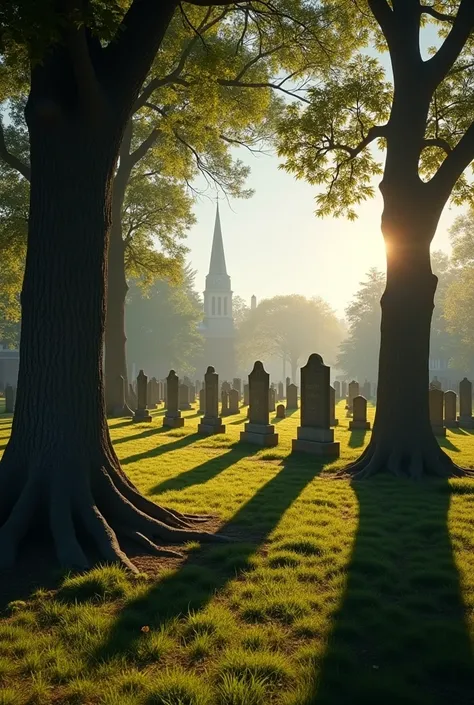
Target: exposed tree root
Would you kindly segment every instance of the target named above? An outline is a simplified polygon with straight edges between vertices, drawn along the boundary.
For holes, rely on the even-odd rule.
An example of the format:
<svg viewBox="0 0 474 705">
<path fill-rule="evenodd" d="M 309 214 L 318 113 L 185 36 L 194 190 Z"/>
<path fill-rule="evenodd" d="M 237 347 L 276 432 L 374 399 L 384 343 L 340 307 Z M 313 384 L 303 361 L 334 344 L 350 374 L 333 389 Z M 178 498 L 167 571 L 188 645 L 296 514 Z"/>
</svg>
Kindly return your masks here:
<svg viewBox="0 0 474 705">
<path fill-rule="evenodd" d="M 357 460 L 344 468 L 340 475 L 349 476 L 356 480 L 367 479 L 382 473 L 387 473 L 396 477 L 420 480 L 426 477 L 441 478 L 446 479 L 456 477 L 474 477 L 474 471 L 460 467 L 448 456 L 438 444 L 434 436 L 427 434 L 427 438 L 423 441 L 418 440 L 406 443 L 400 440 L 389 443 L 377 441 L 374 437 Z"/>
<path fill-rule="evenodd" d="M 231 539 L 194 528 L 197 523 L 208 521 L 211 517 L 184 514 L 158 506 L 144 496 L 135 488 L 112 458 L 108 457 L 101 467 L 97 467 L 89 472 L 79 465 L 71 465 L 67 469 L 36 466 L 23 475 L 26 481 L 15 497 L 10 496 L 11 503 L 3 515 L 6 519 L 0 529 L 0 569 L 10 568 L 15 562 L 20 543 L 36 521 L 47 522 L 54 544 L 58 560 L 63 567 L 86 570 L 91 564 L 84 547 L 90 544 L 100 560 L 123 565 L 135 573 L 137 569 L 122 549 L 118 537 L 131 540 L 152 555 L 180 558 L 181 553 L 159 545 L 177 544 L 195 540 L 200 542 L 227 541 Z M 10 463 L 2 462 L 0 468 L 0 488 L 7 485 L 2 480 L 11 476 L 16 468 Z M 4 497 L 0 493 L 0 502 Z"/>
</svg>

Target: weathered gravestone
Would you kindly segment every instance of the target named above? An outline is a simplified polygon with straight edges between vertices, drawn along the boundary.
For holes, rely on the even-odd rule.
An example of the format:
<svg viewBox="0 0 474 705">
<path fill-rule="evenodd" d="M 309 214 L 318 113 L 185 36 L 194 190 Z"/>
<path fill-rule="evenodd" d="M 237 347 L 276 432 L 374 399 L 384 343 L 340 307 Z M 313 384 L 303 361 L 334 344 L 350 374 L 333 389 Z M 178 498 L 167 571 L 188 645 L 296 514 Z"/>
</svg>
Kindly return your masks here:
<svg viewBox="0 0 474 705">
<path fill-rule="evenodd" d="M 218 375 L 215 371 L 214 367 L 209 366 L 205 375 L 204 385 L 205 399 L 205 404 L 206 412 L 198 426 L 198 433 L 202 435 L 211 435 L 225 432 L 225 427 L 223 424 L 218 412 L 219 402 L 218 396 L 219 392 Z"/>
<path fill-rule="evenodd" d="M 330 419 L 330 426 L 338 426 L 339 423 L 335 413 L 336 405 L 336 392 L 334 387 L 330 385 L 329 392 L 329 397 Z"/>
<path fill-rule="evenodd" d="M 262 362 L 256 361 L 249 377 L 249 422 L 245 424 L 245 429 L 240 435 L 240 440 L 262 446 L 269 447 L 278 445 L 278 435 L 274 431 L 274 426 L 269 424 L 269 375 L 264 368 Z"/>
<path fill-rule="evenodd" d="M 242 382 L 241 378 L 234 378 L 233 381 L 233 389 L 237 390 L 237 391 L 239 395 L 239 400 L 242 393 Z"/>
<path fill-rule="evenodd" d="M 148 381 L 147 390 L 147 402 L 149 408 L 156 408 L 159 400 L 158 397 L 158 384 L 155 376 Z"/>
<path fill-rule="evenodd" d="M 147 377 L 141 369 L 137 378 L 137 403 L 133 418 L 133 422 L 151 422 L 152 418 L 147 407 L 147 389 L 148 381 Z"/>
<path fill-rule="evenodd" d="M 444 426 L 448 428 L 455 428 L 459 426 L 459 424 L 456 418 L 457 410 L 457 396 L 455 392 L 451 390 L 449 390 L 444 393 Z"/>
<path fill-rule="evenodd" d="M 429 407 L 430 421 L 433 432 L 436 436 L 446 436 L 446 429 L 443 422 L 444 393 L 441 389 L 433 388 L 429 390 Z"/>
<path fill-rule="evenodd" d="M 249 404 L 249 384 L 244 384 L 243 393 L 243 404 L 244 406 L 248 406 Z"/>
<path fill-rule="evenodd" d="M 441 390 L 441 383 L 438 379 L 436 375 L 431 382 L 429 386 L 429 389 L 434 389 Z"/>
<path fill-rule="evenodd" d="M 356 396 L 359 396 L 360 392 L 359 387 L 359 383 L 353 380 L 348 384 L 348 402 L 347 407 L 350 413 L 353 409 L 353 401 Z"/>
<path fill-rule="evenodd" d="M 474 419 L 472 415 L 472 384 L 466 377 L 459 383 L 459 395 L 460 399 L 459 401 L 460 411 L 458 419 L 460 427 L 470 428 L 474 428 Z"/>
<path fill-rule="evenodd" d="M 171 369 L 166 381 L 166 408 L 165 415 L 163 419 L 163 426 L 171 428 L 179 428 L 184 426 L 184 418 L 181 417 L 181 412 L 179 409 L 179 379 L 175 371 Z"/>
<path fill-rule="evenodd" d="M 287 388 L 287 395 L 286 406 L 287 410 L 293 410 L 298 409 L 298 387 L 294 384 L 289 384 Z"/>
<path fill-rule="evenodd" d="M 337 380 L 335 381 L 334 382 L 335 396 L 336 400 L 340 400 L 341 396 L 341 385 L 339 381 Z"/>
<path fill-rule="evenodd" d="M 228 393 L 231 389 L 231 386 L 229 382 L 227 381 L 222 382 L 221 391 L 224 391 Z"/>
<path fill-rule="evenodd" d="M 361 395 L 367 400 L 371 399 L 371 384 L 369 381 L 365 380 L 364 385 L 363 383 L 362 388 Z"/>
<path fill-rule="evenodd" d="M 15 397 L 15 390 L 11 385 L 7 384 L 4 391 L 5 399 L 5 413 L 14 413 Z"/>
<path fill-rule="evenodd" d="M 196 399 L 196 387 L 193 385 L 188 385 L 189 387 L 189 397 L 190 403 L 191 405 L 195 403 Z"/>
<path fill-rule="evenodd" d="M 370 430 L 370 423 L 367 419 L 367 401 L 365 397 L 361 395 L 357 395 L 353 400 L 353 416 L 352 420 L 349 424 L 349 430 Z"/>
<path fill-rule="evenodd" d="M 284 387 L 283 382 L 280 381 L 278 384 L 278 401 L 282 401 L 284 398 Z"/>
<path fill-rule="evenodd" d="M 286 412 L 284 404 L 278 404 L 276 408 L 276 418 L 283 419 L 286 417 Z"/>
<path fill-rule="evenodd" d="M 185 410 L 189 410 L 193 408 L 190 403 L 190 389 L 187 384 L 183 383 L 184 384 L 179 384 L 178 393 L 178 407 L 181 411 Z"/>
<path fill-rule="evenodd" d="M 222 389 L 221 394 L 221 416 L 225 416 L 229 415 L 229 393 L 226 389 Z"/>
<path fill-rule="evenodd" d="M 205 413 L 205 388 L 204 386 L 200 389 L 199 394 L 199 412 L 198 410 L 199 415 L 204 415 Z"/>
<path fill-rule="evenodd" d="M 330 426 L 330 368 L 324 364 L 321 356 L 313 353 L 309 358 L 307 364 L 301 368 L 301 425 L 297 430 L 297 439 L 292 440 L 292 451 L 309 453 L 332 458 L 339 457 L 340 444 L 334 441 L 334 433 Z"/>
<path fill-rule="evenodd" d="M 269 392 L 269 412 L 273 412 L 275 411 L 276 397 L 276 393 L 274 387 L 270 387 Z"/>
<path fill-rule="evenodd" d="M 239 413 L 239 401 L 240 395 L 238 390 L 234 388 L 230 391 L 228 395 L 229 401 L 229 415 L 234 415 Z"/>
</svg>

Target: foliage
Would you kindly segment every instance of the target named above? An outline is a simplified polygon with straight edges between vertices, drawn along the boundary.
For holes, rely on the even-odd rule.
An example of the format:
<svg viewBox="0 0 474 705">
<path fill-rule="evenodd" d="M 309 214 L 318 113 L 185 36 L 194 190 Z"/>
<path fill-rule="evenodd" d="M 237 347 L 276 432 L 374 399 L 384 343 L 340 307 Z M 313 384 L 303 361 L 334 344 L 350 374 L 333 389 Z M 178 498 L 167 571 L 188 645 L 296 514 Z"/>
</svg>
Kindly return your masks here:
<svg viewBox="0 0 474 705">
<path fill-rule="evenodd" d="M 126 309 L 126 330 L 129 362 L 136 364 L 150 376 L 165 377 L 172 368 L 177 370 L 180 375 L 194 373 L 194 361 L 200 354 L 203 343 L 198 327 L 202 314 L 202 304 L 194 289 L 194 273 L 188 267 L 182 271 L 181 283 L 174 285 L 165 280 L 157 280 L 143 292 L 143 287 L 137 283 L 133 284 L 129 293 Z"/>
<path fill-rule="evenodd" d="M 248 317 L 250 312 L 250 308 L 244 299 L 238 295 L 234 295 L 232 302 L 232 310 L 233 314 L 234 328 L 238 329 L 244 322 Z"/>
<path fill-rule="evenodd" d="M 255 309 L 250 311 L 238 330 L 237 344 L 238 356 L 243 364 L 249 364 L 256 359 L 260 359 L 271 356 L 278 356 L 289 361 L 292 367 L 293 378 L 304 356 L 314 352 L 321 354 L 327 364 L 331 364 L 335 357 L 337 346 L 342 336 L 341 326 L 334 313 L 327 303 L 319 298 L 308 299 L 299 295 L 288 295 L 262 300 Z"/>
<path fill-rule="evenodd" d="M 409 705 L 446 705 L 446 701 L 466 704 L 471 700 L 474 586 L 472 517 L 473 481 L 417 484 L 392 480 L 358 483 L 326 481 L 363 448 L 370 434 L 349 431 L 343 402 L 336 409 L 335 440 L 341 443 L 341 460 L 326 468 L 318 459 L 297 459 L 290 448 L 300 421 L 298 413 L 279 421 L 278 463 L 263 449 L 250 450 L 237 443 L 246 412 L 228 419 L 226 434 L 213 438 L 198 438 L 195 412 L 183 412 L 186 424 L 178 436 L 161 428 L 162 410 L 153 411 L 153 424 L 126 424 L 122 418 L 109 424 L 115 448 L 133 483 L 147 496 L 177 510 L 191 512 L 212 511 L 227 523 L 228 530 L 247 539 L 193 550 L 191 558 L 152 572 L 152 562 L 146 561 L 148 575 L 133 576 L 108 564 L 83 575 L 44 576 L 33 594 L 15 592 L 16 581 L 4 586 L 11 605 L 0 620 L 0 703 L 102 703 L 126 705 L 201 703 L 216 705 L 282 705 L 390 703 Z M 474 466 L 474 438 L 448 431 L 449 453 Z M 0 425 L 0 454 L 10 432 L 10 420 L 3 416 Z M 368 405 L 369 420 L 373 421 L 374 407 Z"/>
</svg>

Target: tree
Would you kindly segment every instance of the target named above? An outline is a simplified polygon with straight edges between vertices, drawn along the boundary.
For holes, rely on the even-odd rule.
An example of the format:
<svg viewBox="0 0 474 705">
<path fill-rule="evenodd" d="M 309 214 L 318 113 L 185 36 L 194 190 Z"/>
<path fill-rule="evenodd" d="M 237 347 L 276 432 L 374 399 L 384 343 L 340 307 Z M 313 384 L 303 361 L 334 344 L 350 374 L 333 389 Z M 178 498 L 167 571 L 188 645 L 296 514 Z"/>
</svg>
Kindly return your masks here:
<svg viewBox="0 0 474 705">
<path fill-rule="evenodd" d="M 341 343 L 336 366 L 344 371 L 350 378 L 374 380 L 377 378 L 378 352 L 380 341 L 380 301 L 385 285 L 385 274 L 375 268 L 371 268 L 366 275 L 366 280 L 360 283 L 360 287 L 346 310 L 346 315 L 349 326 L 348 338 Z"/>
<path fill-rule="evenodd" d="M 381 300 L 382 317 L 376 418 L 370 443 L 358 461 L 349 470 L 356 478 L 367 477 L 381 471 L 418 478 L 424 475 L 446 476 L 464 474 L 440 448 L 430 427 L 428 402 L 428 369 L 430 326 L 437 280 L 430 266 L 430 246 L 443 208 L 451 196 L 458 202 L 472 198 L 472 191 L 463 174 L 474 158 L 473 88 L 474 80 L 472 57 L 474 21 L 474 4 L 471 0 L 449 1 L 428 5 L 416 0 L 368 0 L 368 13 L 357 9 L 378 48 L 389 50 L 394 85 L 389 84 L 376 58 L 359 53 L 325 82 L 310 89 L 310 105 L 304 110 L 291 105 L 281 126 L 279 154 L 286 158 L 286 168 L 313 183 L 326 187 L 317 197 L 318 213 L 355 216 L 354 206 L 373 195 L 372 178 L 382 172 L 380 188 L 383 198 L 382 230 L 387 252 L 387 284 Z M 420 48 L 420 31 L 427 22 L 438 24 L 442 37 L 441 46 L 425 61 Z M 373 147 L 376 143 L 387 151 L 383 170 Z"/>
<path fill-rule="evenodd" d="M 18 0 L 0 5 L 0 29 L 3 50 L 2 75 L 11 65 L 12 75 L 18 64 L 31 65 L 30 87 L 25 112 L 30 144 L 30 165 L 18 167 L 31 174 L 27 257 L 21 298 L 22 318 L 18 387 L 11 436 L 0 463 L 0 566 L 12 565 L 20 543 L 34 522 L 48 525 L 61 564 L 83 568 L 90 564 L 84 549 L 83 533 L 88 534 L 101 558 L 135 568 L 120 546 L 118 536 L 128 536 L 151 551 L 161 553 L 156 543 L 211 539 L 210 534 L 190 528 L 195 517 L 164 509 L 145 498 L 123 473 L 112 445 L 106 421 L 102 365 L 102 350 L 106 305 L 107 250 L 112 214 L 112 181 L 124 132 L 135 102 L 178 5 L 178 0 L 132 0 L 123 13 L 121 3 Z M 263 3 L 240 2 L 243 19 L 257 10 L 264 17 L 278 12 L 283 23 L 287 3 L 296 6 L 295 0 L 280 1 L 275 10 Z M 3 161 L 15 162 L 14 155 L 3 149 Z M 194 0 L 193 4 L 213 6 L 212 0 Z M 312 27 L 320 23 L 316 12 Z"/>
<path fill-rule="evenodd" d="M 267 356 L 277 356 L 290 363 L 292 380 L 296 383 L 297 369 L 304 355 L 317 351 L 330 362 L 335 358 L 337 348 L 342 336 L 341 327 L 334 313 L 326 302 L 319 298 L 308 299 L 299 295 L 285 295 L 262 300 L 256 308 L 250 311 L 238 330 L 238 348 L 240 360 L 247 362 Z"/>
<path fill-rule="evenodd" d="M 186 374 L 190 376 L 195 373 L 195 362 L 202 350 L 203 340 L 197 327 L 202 317 L 202 304 L 194 289 L 194 272 L 187 267 L 184 272 L 183 280 L 180 284 L 170 285 L 165 279 L 154 282 L 145 295 L 141 286 L 133 285 L 127 298 L 126 315 L 126 328 L 129 358 L 149 373 L 163 379 L 171 369 L 179 370 L 181 375 Z"/>
</svg>

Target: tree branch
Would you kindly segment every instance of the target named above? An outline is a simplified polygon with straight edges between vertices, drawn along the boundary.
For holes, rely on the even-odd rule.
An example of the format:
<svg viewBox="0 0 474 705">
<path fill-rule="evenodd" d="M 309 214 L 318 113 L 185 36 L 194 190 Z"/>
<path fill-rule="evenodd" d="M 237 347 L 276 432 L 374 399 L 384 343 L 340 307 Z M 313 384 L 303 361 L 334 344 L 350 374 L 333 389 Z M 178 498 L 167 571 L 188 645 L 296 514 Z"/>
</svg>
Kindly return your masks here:
<svg viewBox="0 0 474 705">
<path fill-rule="evenodd" d="M 474 159 L 474 121 L 457 144 L 446 157 L 436 173 L 428 183 L 427 185 L 434 195 L 448 199 L 454 186 L 465 170 Z"/>
<path fill-rule="evenodd" d="M 433 90 L 439 85 L 449 72 L 461 53 L 474 28 L 474 4 L 473 0 L 461 0 L 457 14 L 452 24 L 452 28 L 441 46 L 437 52 L 426 64 L 428 71 L 428 75 L 431 79 Z"/>
<path fill-rule="evenodd" d="M 368 3 L 371 10 L 385 37 L 390 48 L 394 38 L 394 32 L 395 28 L 393 11 L 391 9 L 386 0 L 368 0 Z"/>
<path fill-rule="evenodd" d="M 5 140 L 3 125 L 0 119 L 0 158 L 7 164 L 23 176 L 27 181 L 31 181 L 31 168 L 20 159 L 11 153 L 8 149 Z"/>
<path fill-rule="evenodd" d="M 434 138 L 426 138 L 423 143 L 423 148 L 432 146 L 437 147 L 443 150 L 446 154 L 450 154 L 452 152 L 452 148 L 448 141 L 440 137 L 436 137 Z"/>
<path fill-rule="evenodd" d="M 129 155 L 129 159 L 132 166 L 134 166 L 142 159 L 155 143 L 161 131 L 158 127 L 154 127 L 144 141 Z"/>
<path fill-rule="evenodd" d="M 432 6 L 423 5 L 419 8 L 422 14 L 427 14 L 440 21 L 454 23 L 455 17 L 456 16 L 443 13 L 437 10 Z"/>
</svg>

